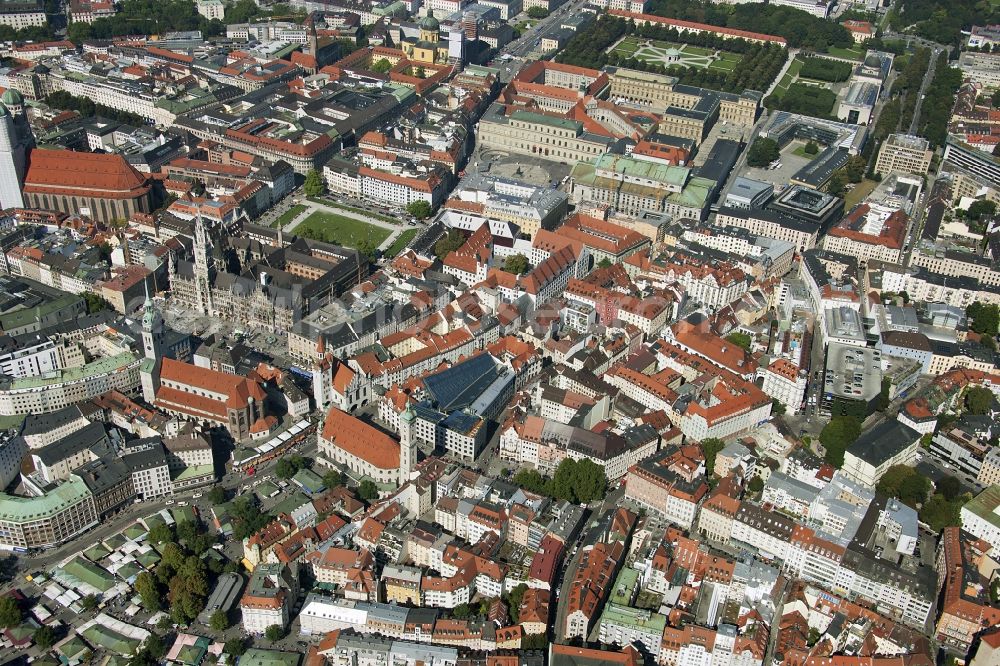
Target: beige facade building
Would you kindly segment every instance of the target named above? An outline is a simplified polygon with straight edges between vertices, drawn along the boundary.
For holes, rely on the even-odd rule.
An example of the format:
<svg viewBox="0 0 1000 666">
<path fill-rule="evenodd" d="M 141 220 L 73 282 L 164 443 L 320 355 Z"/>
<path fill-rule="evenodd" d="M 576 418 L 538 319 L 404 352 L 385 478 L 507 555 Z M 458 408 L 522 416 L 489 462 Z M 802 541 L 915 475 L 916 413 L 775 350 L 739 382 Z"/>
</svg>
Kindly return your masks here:
<svg viewBox="0 0 1000 666">
<path fill-rule="evenodd" d="M 991 186 L 984 180 L 980 180 L 969 174 L 958 171 L 952 171 L 952 198 L 957 199 L 968 198 L 989 200 L 1000 205 L 1000 191 Z"/>
<path fill-rule="evenodd" d="M 819 230 L 819 226 L 799 222 L 790 218 L 779 216 L 765 209 L 751 210 L 724 208 L 719 211 L 715 222 L 719 226 L 733 226 L 743 228 L 756 235 L 788 242 L 796 246 L 800 252 L 816 247 Z"/>
<path fill-rule="evenodd" d="M 694 175 L 688 167 L 671 166 L 610 154 L 576 164 L 570 175 L 571 202 L 575 204 L 592 204 L 605 205 L 627 215 L 639 216 L 648 211 L 671 214 L 676 219 L 703 219 L 707 212 L 708 201 L 716 182 Z"/>
<path fill-rule="evenodd" d="M 728 543 L 732 532 L 732 524 L 740 505 L 739 501 L 721 494 L 708 498 L 699 511 L 697 528 L 698 532 L 713 541 L 721 543 Z"/>
<path fill-rule="evenodd" d="M 659 129 L 663 133 L 699 141 L 718 119 L 744 128 L 753 126 L 759 109 L 761 95 L 755 91 L 747 91 L 739 95 L 679 84 L 676 77 L 616 67 L 606 67 L 604 71 L 608 74 L 610 82 L 610 100 L 644 108 L 664 116 Z M 672 113 L 669 109 L 682 109 L 684 113 Z"/>
<path fill-rule="evenodd" d="M 586 161 L 606 153 L 617 138 L 585 132 L 583 123 L 572 119 L 520 109 L 510 111 L 501 104 L 493 104 L 481 120 L 479 127 L 479 141 L 485 147 L 517 154 L 538 156 L 568 163 Z"/>
<path fill-rule="evenodd" d="M 0 380 L 0 415 L 53 412 L 73 404 L 94 398 L 111 390 L 116 390 L 126 394 L 133 394 L 139 386 L 139 366 L 141 361 L 128 351 L 112 356 L 99 358 L 81 367 L 57 371 L 42 376 Z"/>
<path fill-rule="evenodd" d="M 1000 485 L 1000 448 L 992 447 L 984 458 L 979 472 L 977 477 L 977 481 L 984 486 Z"/>
<path fill-rule="evenodd" d="M 933 253 L 925 252 L 919 252 L 912 255 L 911 266 L 924 268 L 933 273 L 953 277 L 971 277 L 977 279 L 983 285 L 1000 286 L 1000 271 L 993 264 L 991 260 L 971 253 L 952 250 L 939 250 Z"/>
<path fill-rule="evenodd" d="M 892 134 L 882 143 L 876 163 L 875 171 L 884 177 L 893 171 L 920 175 L 924 175 L 929 171 L 933 151 L 929 149 L 929 142 L 924 138 L 910 135 L 898 134 Z"/>
</svg>

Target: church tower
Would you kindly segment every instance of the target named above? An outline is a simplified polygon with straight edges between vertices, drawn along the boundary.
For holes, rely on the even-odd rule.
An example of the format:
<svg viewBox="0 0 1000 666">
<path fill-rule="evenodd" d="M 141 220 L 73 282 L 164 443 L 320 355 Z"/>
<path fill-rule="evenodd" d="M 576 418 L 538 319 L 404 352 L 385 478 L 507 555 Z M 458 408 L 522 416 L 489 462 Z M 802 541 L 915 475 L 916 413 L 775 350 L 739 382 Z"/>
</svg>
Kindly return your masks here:
<svg viewBox="0 0 1000 666">
<path fill-rule="evenodd" d="M 314 399 L 318 410 L 326 409 L 333 401 L 332 392 L 333 358 L 325 353 L 325 341 L 321 333 L 317 338 L 316 348 L 318 359 L 311 367 Z"/>
<path fill-rule="evenodd" d="M 0 209 L 11 209 L 24 207 L 22 188 L 26 172 L 28 151 L 33 145 L 33 137 L 24 116 L 23 99 L 18 91 L 8 90 L 0 97 Z"/>
<path fill-rule="evenodd" d="M 154 403 L 159 384 L 160 369 L 162 360 L 164 327 L 162 317 L 154 307 L 150 297 L 147 283 L 143 317 L 141 325 L 142 329 L 143 348 L 144 358 L 140 368 L 140 374 L 143 396 L 144 400 L 151 405 Z"/>
<path fill-rule="evenodd" d="M 200 214 L 195 218 L 194 243 L 194 273 L 197 308 L 205 315 L 214 315 L 214 311 L 212 295 L 212 286 L 215 280 L 215 270 L 212 258 L 212 248 L 208 232 Z"/>
<path fill-rule="evenodd" d="M 417 450 L 415 432 L 415 425 L 416 415 L 412 408 L 408 398 L 406 407 L 400 417 L 400 423 L 399 486 L 409 481 L 415 469 L 417 461 Z"/>
<path fill-rule="evenodd" d="M 142 334 L 144 346 L 144 358 L 157 360 L 162 358 L 163 336 L 164 329 L 162 316 L 155 308 L 149 293 L 148 283 L 146 289 L 146 296 L 142 321 Z"/>
</svg>

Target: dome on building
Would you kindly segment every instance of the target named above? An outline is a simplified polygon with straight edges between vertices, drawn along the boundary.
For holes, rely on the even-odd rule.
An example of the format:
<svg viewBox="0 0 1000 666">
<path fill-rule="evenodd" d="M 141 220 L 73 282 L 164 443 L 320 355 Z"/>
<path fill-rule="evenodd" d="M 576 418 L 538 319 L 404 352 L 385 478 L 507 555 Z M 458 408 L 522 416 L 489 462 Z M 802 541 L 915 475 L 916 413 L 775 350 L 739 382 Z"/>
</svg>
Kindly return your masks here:
<svg viewBox="0 0 1000 666">
<path fill-rule="evenodd" d="M 17 90 L 7 89 L 0 97 L 0 102 L 7 106 L 23 106 L 24 100 L 22 95 Z"/>
<path fill-rule="evenodd" d="M 863 63 L 865 67 L 874 68 L 880 69 L 882 65 L 882 61 L 880 57 L 874 54 L 871 54 L 865 58 L 864 63 Z"/>
<path fill-rule="evenodd" d="M 37 74 L 46 74 L 50 73 L 50 68 L 43 64 L 38 64 L 31 70 Z"/>
<path fill-rule="evenodd" d="M 440 26 L 440 22 L 434 17 L 433 10 L 428 10 L 427 15 L 420 21 L 418 25 L 421 30 L 430 31 L 434 31 L 438 30 Z"/>
</svg>

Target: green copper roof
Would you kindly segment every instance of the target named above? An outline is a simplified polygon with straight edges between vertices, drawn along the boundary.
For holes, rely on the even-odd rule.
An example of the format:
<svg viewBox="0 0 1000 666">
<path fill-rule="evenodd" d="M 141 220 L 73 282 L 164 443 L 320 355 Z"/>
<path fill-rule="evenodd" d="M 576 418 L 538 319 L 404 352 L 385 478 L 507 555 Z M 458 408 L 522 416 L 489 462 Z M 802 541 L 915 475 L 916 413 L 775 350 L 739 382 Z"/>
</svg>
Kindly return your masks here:
<svg viewBox="0 0 1000 666">
<path fill-rule="evenodd" d="M 603 170 L 623 174 L 629 177 L 646 179 L 675 186 L 683 186 L 688 180 L 691 169 L 684 167 L 667 165 L 649 161 L 635 159 L 621 155 L 605 154 L 594 160 L 594 168 L 599 171 Z"/>
<path fill-rule="evenodd" d="M 648 610 L 634 608 L 613 603 L 608 603 L 601 617 L 601 624 L 611 624 L 628 627 L 640 631 L 658 635 L 663 633 L 666 622 L 666 616 Z"/>
<path fill-rule="evenodd" d="M 964 505 L 963 510 L 967 510 L 973 514 L 981 518 L 996 527 L 1000 527 L 1000 514 L 997 513 L 1000 508 L 1000 485 L 992 485 Z"/>
<path fill-rule="evenodd" d="M 113 372 L 117 369 L 124 368 L 132 364 L 137 360 L 136 356 L 129 352 L 125 352 L 114 356 L 104 357 L 80 367 L 47 373 L 38 377 L 19 378 L 12 381 L 10 390 L 18 390 L 44 387 L 53 384 L 71 382 Z"/>
<path fill-rule="evenodd" d="M 511 114 L 510 118 L 526 122 L 540 124 L 572 130 L 578 133 L 582 130 L 582 123 L 568 119 L 550 116 L 543 114 L 530 111 L 520 110 L 516 110 Z"/>
<path fill-rule="evenodd" d="M 17 523 L 21 523 L 47 519 L 64 511 L 91 496 L 90 491 L 79 477 L 71 475 L 69 479 L 44 495 L 36 497 L 24 497 L 8 495 L 0 492 L 0 520 Z"/>
</svg>

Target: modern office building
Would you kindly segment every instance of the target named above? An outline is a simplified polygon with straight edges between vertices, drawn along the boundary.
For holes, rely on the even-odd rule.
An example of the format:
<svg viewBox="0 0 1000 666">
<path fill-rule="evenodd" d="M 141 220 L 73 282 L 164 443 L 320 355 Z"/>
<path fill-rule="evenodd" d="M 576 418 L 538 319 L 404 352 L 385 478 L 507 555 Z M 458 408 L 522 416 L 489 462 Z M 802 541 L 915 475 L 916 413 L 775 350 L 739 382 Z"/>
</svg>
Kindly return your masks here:
<svg viewBox="0 0 1000 666">
<path fill-rule="evenodd" d="M 98 514 L 92 493 L 80 477 L 73 475 L 67 480 L 46 491 L 41 496 L 27 497 L 0 494 L 0 545 L 10 548 L 29 549 L 55 546 L 72 538 L 98 523 Z"/>
<path fill-rule="evenodd" d="M 925 175 L 929 170 L 933 153 L 929 146 L 928 140 L 919 136 L 900 134 L 890 134 L 881 145 L 875 167 L 875 172 L 885 177 L 894 172 L 900 172 L 918 175 Z"/>
</svg>

